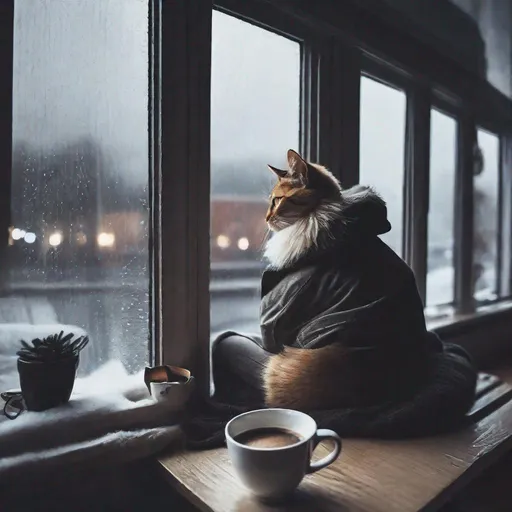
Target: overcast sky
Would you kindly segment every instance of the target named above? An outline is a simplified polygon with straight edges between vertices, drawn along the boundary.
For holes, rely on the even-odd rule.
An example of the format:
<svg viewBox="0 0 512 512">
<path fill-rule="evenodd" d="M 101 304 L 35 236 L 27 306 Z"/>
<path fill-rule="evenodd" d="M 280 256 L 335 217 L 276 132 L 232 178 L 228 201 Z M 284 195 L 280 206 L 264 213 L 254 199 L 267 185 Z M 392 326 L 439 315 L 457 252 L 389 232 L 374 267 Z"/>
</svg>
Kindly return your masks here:
<svg viewBox="0 0 512 512">
<path fill-rule="evenodd" d="M 92 136 L 117 164 L 116 171 L 142 187 L 147 181 L 147 110 L 148 70 L 147 0 L 16 0 L 14 99 L 14 141 L 24 140 L 43 149 L 42 154 L 83 136 Z M 259 184 L 268 182 L 269 175 L 265 164 L 283 165 L 286 149 L 298 148 L 300 48 L 298 43 L 214 11 L 213 22 L 212 117 L 212 157 L 214 161 L 251 162 L 251 170 L 240 167 L 224 171 L 227 184 L 242 178 Z M 406 95 L 367 79 L 362 85 L 361 173 L 364 182 L 375 185 L 389 203 L 391 221 L 398 228 L 401 222 L 401 208 Z M 440 153 L 433 158 L 432 186 L 441 191 L 432 195 L 433 218 L 441 232 L 447 233 L 451 217 L 438 212 L 451 197 L 453 185 L 443 186 L 446 180 L 453 180 L 454 150 L 453 125 L 437 121 L 435 144 Z M 480 181 L 492 189 L 493 177 L 486 172 Z M 398 229 L 390 237 L 399 243 Z M 442 219 L 448 220 L 445 230 Z"/>
<path fill-rule="evenodd" d="M 48 150 L 83 136 L 91 136 L 102 145 L 119 165 L 118 170 L 138 183 L 147 183 L 147 131 L 148 77 L 148 13 L 147 0 L 17 0 L 15 4 L 14 91 L 14 141 L 24 140 Z"/>
</svg>

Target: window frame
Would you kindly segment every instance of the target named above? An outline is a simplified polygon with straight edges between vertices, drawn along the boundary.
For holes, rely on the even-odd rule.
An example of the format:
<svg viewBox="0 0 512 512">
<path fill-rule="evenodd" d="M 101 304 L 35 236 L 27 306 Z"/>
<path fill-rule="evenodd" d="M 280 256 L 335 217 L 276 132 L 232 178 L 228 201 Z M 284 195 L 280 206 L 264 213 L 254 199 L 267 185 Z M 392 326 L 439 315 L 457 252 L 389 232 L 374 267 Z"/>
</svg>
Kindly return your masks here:
<svg viewBox="0 0 512 512">
<path fill-rule="evenodd" d="M 403 241 L 403 250 L 404 258 L 410 265 L 416 277 L 418 290 L 422 301 L 426 304 L 428 250 L 428 216 L 430 200 L 429 194 L 430 166 L 431 92 L 428 87 L 422 85 L 412 88 L 407 98 L 405 150 L 404 195 L 404 213 L 403 224 L 404 228 Z"/>
<path fill-rule="evenodd" d="M 209 110 L 211 50 L 211 10 L 214 9 L 302 42 L 301 91 L 301 149 L 308 158 L 325 163 L 347 188 L 359 182 L 360 77 L 362 72 L 389 85 L 401 88 L 407 95 L 407 110 L 404 181 L 404 256 L 415 272 L 421 296 L 425 298 L 426 291 L 430 133 L 430 109 L 434 107 L 447 112 L 457 120 L 457 151 L 456 190 L 465 191 L 456 195 L 455 205 L 454 297 L 455 315 L 448 320 L 451 326 L 459 319 L 475 313 L 471 287 L 473 210 L 472 191 L 472 149 L 476 124 L 505 126 L 512 102 L 483 80 L 474 77 L 456 66 L 410 36 L 401 34 L 400 38 L 372 16 L 365 17 L 349 2 L 345 7 L 344 16 L 334 16 L 337 6 L 327 2 L 315 7 L 319 18 L 310 16 L 303 2 L 293 6 L 269 0 L 216 0 L 179 0 L 174 7 L 166 7 L 168 15 L 162 19 L 162 32 L 174 34 L 174 41 L 180 38 L 179 51 L 164 43 L 162 53 L 162 90 L 177 102 L 187 105 L 187 86 L 201 97 L 200 110 L 203 116 L 202 133 L 185 134 L 188 125 L 177 127 L 169 118 L 172 109 L 162 109 L 162 134 L 166 133 L 165 125 L 172 125 L 178 141 L 187 138 L 189 146 L 174 143 L 182 148 L 180 170 L 162 180 L 161 186 L 168 199 L 178 199 L 172 211 L 162 206 L 161 228 L 167 232 L 176 225 L 189 241 L 179 245 L 180 258 L 171 256 L 176 247 L 162 243 L 159 294 L 156 301 L 156 321 L 160 326 L 158 361 L 187 365 L 200 376 L 202 390 L 210 389 L 209 286 L 209 172 L 201 172 L 190 163 L 192 146 L 201 165 L 209 170 Z M 191 82 L 180 89 L 171 87 L 172 77 L 179 75 L 181 66 L 194 56 L 208 68 L 201 84 Z M 187 185 L 199 179 L 202 202 L 194 201 L 186 195 Z M 192 20 L 203 29 L 195 33 L 194 50 L 187 58 L 187 42 L 193 39 Z M 173 146 L 171 136 L 163 135 L 162 162 Z M 512 162 L 512 143 L 501 153 L 503 162 Z M 510 290 L 510 264 L 500 278 Z M 506 220 L 501 227 L 502 239 L 512 246 L 511 236 L 504 237 Z M 182 63 L 169 56 L 172 52 L 182 54 Z M 180 218 L 188 218 L 188 231 L 182 224 Z M 184 27 L 176 33 L 179 16 Z M 361 19 L 368 21 L 366 29 L 361 29 Z M 186 112 L 175 117 L 187 119 Z M 177 343 L 177 339 L 186 339 L 188 343 Z"/>
<path fill-rule="evenodd" d="M 339 45 L 317 24 L 313 23 L 308 19 L 290 15 L 285 8 L 276 2 L 256 0 L 213 0 L 211 8 L 300 43 L 301 47 L 301 78 L 300 151 L 305 157 L 314 161 L 322 161 L 337 177 L 341 177 L 340 169 L 346 162 L 341 163 L 338 155 L 339 139 L 347 130 L 347 119 L 354 121 L 355 116 L 359 120 L 358 111 L 356 116 L 352 103 L 348 106 L 343 100 L 344 95 L 335 92 L 350 90 L 354 94 L 358 94 L 359 86 L 354 79 L 360 52 Z M 351 148 L 349 158 L 358 163 L 351 143 L 359 144 L 358 137 L 342 137 L 346 146 Z"/>
<path fill-rule="evenodd" d="M 456 123 L 455 149 L 454 189 L 453 204 L 453 228 L 452 235 L 454 240 L 454 244 L 452 258 L 452 264 L 454 271 L 454 281 L 453 298 L 452 302 L 434 305 L 441 311 L 440 316 L 451 316 L 456 310 L 455 282 L 456 278 L 456 259 L 455 248 L 457 244 L 456 218 L 457 206 L 456 202 L 457 191 L 456 187 L 457 183 L 457 176 L 459 172 L 458 157 L 458 151 L 459 143 L 458 139 L 459 127 L 459 119 L 460 111 L 457 107 L 454 98 L 448 98 L 443 94 L 437 95 L 436 91 L 432 91 L 432 100 L 430 106 L 430 115 L 434 109 L 443 115 L 450 117 Z M 428 216 L 430 205 L 430 196 L 427 205 L 427 234 L 425 242 L 428 250 Z M 428 275 L 428 251 L 426 258 L 426 269 Z M 427 194 L 430 195 L 430 181 L 425 185 L 429 188 Z M 429 136 L 431 142 L 432 134 L 430 125 Z M 428 171 L 430 176 L 430 167 Z"/>
<path fill-rule="evenodd" d="M 361 73 L 386 85 L 404 90 L 407 96 L 407 111 L 406 118 L 403 221 L 403 258 L 414 270 L 421 299 L 425 302 L 428 249 L 428 229 L 430 150 L 430 108 L 436 108 L 453 116 L 457 121 L 457 149 L 454 242 L 454 302 L 450 309 L 453 323 L 459 317 L 475 313 L 478 309 L 510 298 L 511 269 L 512 263 L 504 251 L 511 253 L 511 243 L 512 215 L 503 215 L 507 197 L 511 199 L 511 179 L 507 172 L 507 154 L 503 148 L 505 136 L 503 132 L 504 119 L 496 110 L 494 116 L 487 112 L 483 115 L 481 105 L 477 105 L 450 92 L 446 92 L 443 86 L 427 81 L 422 77 L 381 58 L 366 52 Z M 473 296 L 472 282 L 474 213 L 473 194 L 473 146 L 476 142 L 477 126 L 500 137 L 500 154 L 497 247 L 498 255 L 496 265 L 498 298 L 492 301 L 476 303 Z"/>
<path fill-rule="evenodd" d="M 327 1 L 316 9 L 322 21 L 309 19 L 310 26 L 317 24 L 330 33 L 339 53 L 352 56 L 349 74 L 344 80 L 346 89 L 354 94 L 353 98 L 344 97 L 344 105 L 352 104 L 352 114 L 345 117 L 354 123 L 352 133 L 359 133 L 359 76 L 364 74 L 385 84 L 403 89 L 407 95 L 406 152 L 404 176 L 404 258 L 415 271 L 421 296 L 425 299 L 426 285 L 428 230 L 430 131 L 430 108 L 436 108 L 454 117 L 457 123 L 457 143 L 456 196 L 454 200 L 454 236 L 455 240 L 454 263 L 454 314 L 450 319 L 451 324 L 476 312 L 471 286 L 473 233 L 473 161 L 472 150 L 478 125 L 500 135 L 502 141 L 500 183 L 500 197 L 504 206 L 499 208 L 499 255 L 500 289 L 510 290 L 511 274 L 509 259 L 506 255 L 512 253 L 510 229 L 512 215 L 510 178 L 506 171 L 512 160 L 512 145 L 503 146 L 504 128 L 511 117 L 512 101 L 494 88 L 484 79 L 474 76 L 448 59 L 438 55 L 436 51 L 404 34 L 397 38 L 388 27 L 372 18 L 365 30 L 361 30 L 362 22 L 352 23 L 361 12 L 350 3 L 345 6 L 344 16 L 334 16 L 336 7 Z M 358 141 L 350 147 L 342 142 L 338 158 L 352 165 L 337 174 L 345 186 L 356 184 L 359 176 L 358 161 L 359 146 Z M 295 9 L 290 6 L 279 6 L 292 19 L 304 19 L 307 9 L 302 5 Z M 349 130 L 341 130 L 327 140 L 334 144 L 338 134 L 346 134 Z M 418 59 L 418 53 L 422 55 L 436 55 L 436 59 Z M 499 303 L 510 297 L 501 292 Z M 240 6 L 240 2 L 230 0 L 230 6 Z M 384 42 L 375 38 L 385 33 Z M 266 2 L 265 7 L 274 6 L 274 2 Z M 336 20 L 331 25 L 325 19 Z M 410 44 L 403 44 L 399 40 L 407 40 Z M 342 66 L 337 70 L 343 74 Z M 321 96 L 320 103 L 326 103 Z"/>
<path fill-rule="evenodd" d="M 408 167 L 409 167 L 408 160 L 413 154 L 413 148 L 408 148 L 408 141 L 413 139 L 410 135 L 412 126 L 409 126 L 412 119 L 411 114 L 411 83 L 407 76 L 386 63 L 364 54 L 360 71 L 360 78 L 368 78 L 385 86 L 401 92 L 405 95 L 406 104 L 404 134 L 404 147 L 403 170 L 402 193 L 402 225 L 401 248 L 401 257 L 410 264 L 410 256 L 409 245 L 407 212 L 408 202 L 410 199 L 407 193 L 407 188 L 410 181 Z M 417 275 L 419 278 L 418 285 L 423 300 L 421 278 L 421 271 Z M 358 170 L 358 184 L 360 181 L 360 167 Z M 359 96 L 359 110 L 361 110 L 360 98 Z M 361 126 L 359 126 L 359 138 L 361 133 Z"/>
<path fill-rule="evenodd" d="M 455 268 L 454 291 L 454 306 L 456 314 L 467 315 L 475 312 L 475 307 L 473 295 L 473 254 L 474 222 L 473 167 L 474 162 L 473 155 L 473 149 L 476 142 L 476 130 L 474 118 L 467 112 L 461 112 L 458 122 L 457 136 L 456 183 L 455 188 L 459 193 L 455 195 L 455 210 L 454 221 L 455 225 L 454 264 Z"/>
<path fill-rule="evenodd" d="M 497 191 L 498 201 L 496 215 L 496 224 L 497 228 L 496 233 L 496 258 L 494 264 L 496 268 L 495 289 L 498 298 L 494 300 L 475 301 L 476 308 L 502 301 L 502 283 L 503 261 L 502 251 L 503 245 L 503 231 L 504 227 L 507 223 L 502 214 L 503 210 L 503 192 L 502 188 L 504 180 L 502 151 L 503 143 L 503 135 L 496 129 L 488 128 L 489 124 L 485 127 L 478 123 L 475 127 L 476 135 L 476 141 L 478 144 L 478 130 L 482 130 L 490 135 L 497 137 L 498 141 L 498 176 Z M 484 153 L 484 164 L 486 157 Z M 474 189 L 474 179 L 473 181 L 473 191 Z M 476 227 L 473 224 L 473 229 Z"/>
<path fill-rule="evenodd" d="M 9 231 L 11 224 L 11 194 L 12 142 L 13 132 L 12 128 L 13 114 L 13 79 L 14 39 L 14 0 L 6 0 L 0 4 L 0 76 L 5 77 L 0 83 L 0 128 L 0 178 L 2 185 L 0 189 L 0 231 L 3 241 L 0 245 L 0 261 L 8 263 L 7 242 L 9 238 Z M 0 292 L 5 294 L 6 284 L 6 272 L 0 272 Z M 5 268 L 5 264 L 1 267 Z"/>
<path fill-rule="evenodd" d="M 201 391 L 209 390 L 210 354 L 209 297 L 210 161 L 210 108 L 211 18 L 213 8 L 300 41 L 303 45 L 301 140 L 306 157 L 325 163 L 347 188 L 359 182 L 359 112 L 361 71 L 402 89 L 407 93 L 406 156 L 404 188 L 404 212 L 412 212 L 404 224 L 404 256 L 417 275 L 420 292 L 424 298 L 426 284 L 428 196 L 430 129 L 430 107 L 445 110 L 456 118 L 458 127 L 457 172 L 455 207 L 455 293 L 456 315 L 449 319 L 451 333 L 458 319 L 464 317 L 483 325 L 484 319 L 476 313 L 471 287 L 473 224 L 473 202 L 472 153 L 477 125 L 500 135 L 500 143 L 499 290 L 505 290 L 497 306 L 502 309 L 510 296 L 512 284 L 512 178 L 509 171 L 512 167 L 512 101 L 494 88 L 484 79 L 475 76 L 409 33 L 404 27 L 394 31 L 386 21 L 350 0 L 341 7 L 337 1 L 314 3 L 303 1 L 284 3 L 273 0 L 149 0 L 150 68 L 150 195 L 152 207 L 151 319 L 154 335 L 152 354 L 155 362 L 186 366 L 196 374 Z M 0 124 L 0 175 L 2 182 L 0 197 L 0 231 L 6 236 L 10 221 L 10 189 L 12 154 L 12 80 L 4 79 L 0 88 L 1 119 Z M 0 62 L 3 77 L 12 77 L 14 0 L 4 0 L 0 6 L 1 33 Z"/>
<path fill-rule="evenodd" d="M 277 7 L 250 0 L 246 2 L 221 1 L 212 3 L 205 0 L 179 0 L 170 3 L 154 0 L 155 21 L 159 26 L 155 32 L 155 44 L 160 47 L 161 87 L 152 93 L 156 99 L 154 110 L 161 123 L 161 142 L 153 146 L 160 155 L 161 163 L 154 157 L 154 215 L 159 241 L 155 240 L 155 290 L 156 358 L 157 362 L 185 366 L 197 375 L 200 390 L 206 394 L 210 388 L 209 256 L 210 198 L 210 108 L 211 20 L 213 8 L 302 43 L 300 141 L 307 158 L 322 160 L 328 164 L 334 147 L 322 134 L 329 133 L 335 117 L 331 109 L 319 105 L 320 89 L 324 100 L 340 83 L 339 59 L 318 30 L 313 30 L 306 24 L 296 23 L 281 14 Z M 165 234 L 172 233 L 184 243 L 176 244 Z M 339 123 L 332 133 L 343 130 L 343 123 Z M 339 113 L 344 106 L 340 104 L 336 109 Z M 320 61 L 330 63 L 320 67 Z"/>
<path fill-rule="evenodd" d="M 419 293 L 422 300 L 426 300 L 427 248 L 429 193 L 428 189 L 430 164 L 430 109 L 432 102 L 432 89 L 422 80 L 416 79 L 413 74 L 374 54 L 365 52 L 361 74 L 388 86 L 401 90 L 406 96 L 406 111 L 403 182 L 402 225 L 402 257 L 411 267 L 415 274 Z"/>
<path fill-rule="evenodd" d="M 203 393 L 209 389 L 209 256 L 209 219 L 210 181 L 209 171 L 210 151 L 209 129 L 210 117 L 211 3 L 204 0 L 176 0 L 172 2 L 150 0 L 153 24 L 154 65 L 158 70 L 160 80 L 153 83 L 152 96 L 153 131 L 152 144 L 154 155 L 152 159 L 154 241 L 153 266 L 153 303 L 155 334 L 155 362 L 187 367 L 197 376 L 198 387 Z"/>
<path fill-rule="evenodd" d="M 510 300 L 512 296 L 512 192 L 512 132 L 508 129 L 502 132 L 500 148 L 500 195 L 502 207 L 501 208 L 501 227 L 500 231 L 501 235 L 501 247 L 499 247 L 501 276 L 499 284 L 499 290 L 502 300 Z"/>
</svg>

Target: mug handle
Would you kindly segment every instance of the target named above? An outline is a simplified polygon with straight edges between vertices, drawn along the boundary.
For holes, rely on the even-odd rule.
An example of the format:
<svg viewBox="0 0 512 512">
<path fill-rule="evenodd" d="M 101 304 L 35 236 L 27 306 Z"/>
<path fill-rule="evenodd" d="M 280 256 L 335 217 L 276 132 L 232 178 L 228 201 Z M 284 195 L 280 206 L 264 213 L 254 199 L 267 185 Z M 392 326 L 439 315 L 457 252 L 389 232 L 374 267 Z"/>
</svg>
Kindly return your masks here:
<svg viewBox="0 0 512 512">
<path fill-rule="evenodd" d="M 326 467 L 335 461 L 341 453 L 342 445 L 341 439 L 334 431 L 327 429 L 318 429 L 313 439 L 312 453 L 322 440 L 332 440 L 335 444 L 333 451 L 323 458 L 316 462 L 310 462 L 307 471 L 308 475 Z"/>
</svg>

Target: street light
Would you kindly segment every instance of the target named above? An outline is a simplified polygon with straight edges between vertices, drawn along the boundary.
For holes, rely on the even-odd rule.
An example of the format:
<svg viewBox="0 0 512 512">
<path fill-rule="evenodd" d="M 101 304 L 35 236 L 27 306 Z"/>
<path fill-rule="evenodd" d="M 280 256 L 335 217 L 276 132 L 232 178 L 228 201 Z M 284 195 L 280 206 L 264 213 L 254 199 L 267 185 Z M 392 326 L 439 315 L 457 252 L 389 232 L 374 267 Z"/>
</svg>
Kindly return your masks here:
<svg viewBox="0 0 512 512">
<path fill-rule="evenodd" d="M 49 244 L 53 247 L 57 247 L 61 244 L 63 240 L 63 236 L 61 232 L 55 232 L 50 235 L 48 240 Z"/>
<path fill-rule="evenodd" d="M 114 246 L 115 242 L 115 235 L 112 233 L 103 232 L 98 234 L 97 238 L 97 242 L 100 247 L 109 248 Z"/>
</svg>

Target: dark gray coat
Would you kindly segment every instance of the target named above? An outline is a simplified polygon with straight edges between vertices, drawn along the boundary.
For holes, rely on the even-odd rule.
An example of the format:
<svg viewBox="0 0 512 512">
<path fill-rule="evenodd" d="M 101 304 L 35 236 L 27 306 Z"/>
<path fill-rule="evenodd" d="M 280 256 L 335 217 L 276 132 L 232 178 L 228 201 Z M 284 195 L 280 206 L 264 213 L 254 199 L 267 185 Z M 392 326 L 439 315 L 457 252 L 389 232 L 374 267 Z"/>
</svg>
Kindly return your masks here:
<svg viewBox="0 0 512 512">
<path fill-rule="evenodd" d="M 354 390 L 364 395 L 365 390 L 384 388 L 377 404 L 369 397 L 368 404 L 330 410 L 320 409 L 308 411 L 322 428 L 331 428 L 341 436 L 360 437 L 400 438 L 445 432 L 465 425 L 465 415 L 473 403 L 477 375 L 468 355 L 458 346 L 443 343 L 435 334 L 427 331 L 422 304 L 411 268 L 377 237 L 390 229 L 385 204 L 376 194 L 359 186 L 343 192 L 345 207 L 331 234 L 322 232 L 318 245 L 298 260 L 279 270 L 270 268 L 264 273 L 262 282 L 261 327 L 262 338 L 251 337 L 252 342 L 272 353 L 280 352 L 285 345 L 313 349 L 339 342 L 351 350 L 350 363 L 340 376 L 346 383 L 353 382 Z M 222 444 L 224 423 L 235 415 L 255 407 L 248 402 L 245 406 L 213 401 L 204 404 L 198 417 L 187 425 L 189 448 L 205 448 Z M 232 375 L 225 373 L 228 389 L 236 389 L 241 396 L 245 391 L 240 380 L 229 381 Z M 236 334 L 228 332 L 224 337 Z"/>
<path fill-rule="evenodd" d="M 385 203 L 369 189 L 367 194 L 354 194 L 333 230 L 335 238 L 324 236 L 319 245 L 287 268 L 279 270 L 267 269 L 262 278 L 261 326 L 263 349 L 278 353 L 284 345 L 305 348 L 317 348 L 333 343 L 338 343 L 355 350 L 365 350 L 423 355 L 432 348 L 432 338 L 427 334 L 422 302 L 417 289 L 414 274 L 407 264 L 376 236 L 390 229 Z M 344 193 L 350 199 L 351 190 Z"/>
</svg>

